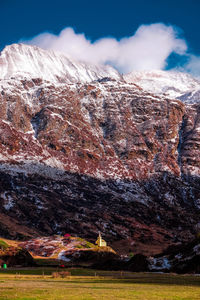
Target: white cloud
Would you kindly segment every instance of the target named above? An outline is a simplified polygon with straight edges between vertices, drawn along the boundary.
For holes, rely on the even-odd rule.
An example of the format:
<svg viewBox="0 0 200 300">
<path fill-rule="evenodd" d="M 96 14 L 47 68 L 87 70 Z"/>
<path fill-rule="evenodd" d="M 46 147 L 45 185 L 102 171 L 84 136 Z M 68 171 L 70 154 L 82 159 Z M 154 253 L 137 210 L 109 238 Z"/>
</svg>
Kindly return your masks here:
<svg viewBox="0 0 200 300">
<path fill-rule="evenodd" d="M 66 28 L 61 31 L 59 35 L 55 35 L 50 33 L 43 33 L 28 41 L 23 41 L 23 42 L 36 45 L 42 48 L 56 50 L 75 58 L 75 59 L 89 62 L 97 64 L 110 64 L 117 68 L 121 73 L 127 73 L 136 70 L 141 70 L 164 69 L 167 63 L 166 61 L 170 54 L 175 53 L 182 55 L 186 54 L 187 48 L 185 40 L 179 38 L 177 30 L 173 27 L 158 23 L 160 24 L 143 25 L 138 28 L 134 35 L 118 40 L 114 38 L 103 38 L 94 42 L 92 42 L 86 38 L 84 34 L 76 34 L 72 28 Z"/>
<path fill-rule="evenodd" d="M 193 76 L 200 77 L 200 56 L 196 56 L 191 54 L 191 55 L 188 56 L 188 61 L 184 66 L 184 70 L 192 74 Z"/>
</svg>

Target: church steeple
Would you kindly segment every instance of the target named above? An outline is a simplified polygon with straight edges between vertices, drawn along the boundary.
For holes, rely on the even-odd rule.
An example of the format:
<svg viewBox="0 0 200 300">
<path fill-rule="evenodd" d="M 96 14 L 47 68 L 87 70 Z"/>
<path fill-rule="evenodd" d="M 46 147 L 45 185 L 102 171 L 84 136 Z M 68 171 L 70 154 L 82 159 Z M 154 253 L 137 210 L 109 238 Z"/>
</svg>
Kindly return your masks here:
<svg viewBox="0 0 200 300">
<path fill-rule="evenodd" d="M 101 233 L 99 230 L 98 240 L 97 238 L 96 244 L 100 247 L 106 247 L 107 245 L 106 241 L 102 239 Z"/>
</svg>

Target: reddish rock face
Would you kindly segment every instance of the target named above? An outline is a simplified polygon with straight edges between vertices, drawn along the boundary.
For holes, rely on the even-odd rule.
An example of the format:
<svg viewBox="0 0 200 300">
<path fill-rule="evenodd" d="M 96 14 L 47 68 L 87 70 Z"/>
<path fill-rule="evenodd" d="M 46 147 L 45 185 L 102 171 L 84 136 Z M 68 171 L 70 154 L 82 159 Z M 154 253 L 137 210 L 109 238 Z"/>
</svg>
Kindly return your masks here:
<svg viewBox="0 0 200 300">
<path fill-rule="evenodd" d="M 139 86 L 107 78 L 87 83 L 52 83 L 39 79 L 16 79 L 0 80 L 0 213 L 0 235 L 16 238 L 37 235 L 69 232 L 93 240 L 100 229 L 109 244 L 122 252 L 142 252 L 148 254 L 159 252 L 170 244 L 190 239 L 195 234 L 198 222 L 200 204 L 199 173 L 199 145 L 200 141 L 199 110 L 198 104 L 186 105 L 177 100 L 172 100 L 145 92 Z"/>
<path fill-rule="evenodd" d="M 18 82 L 19 96 L 13 90 L 12 99 L 12 106 L 10 98 L 5 93 L 1 96 L 2 116 L 1 131 L 2 161 L 10 161 L 14 154 L 17 161 L 24 163 L 25 159 L 32 162 L 40 162 L 67 171 L 91 176 L 102 179 L 147 179 L 153 174 L 168 171 L 176 175 L 180 174 L 177 148 L 179 141 L 179 133 L 185 109 L 181 102 L 156 97 L 142 91 L 133 85 L 111 80 L 107 82 L 95 82 L 88 85 L 78 85 L 74 86 L 64 85 L 58 86 L 48 85 L 44 87 L 36 85 L 33 89 L 34 81 L 25 86 L 30 89 L 23 98 L 21 94 L 24 90 L 24 82 Z M 28 96 L 31 100 L 27 101 Z"/>
<path fill-rule="evenodd" d="M 186 112 L 183 119 L 181 130 L 181 136 L 180 149 L 179 147 L 180 153 L 180 166 L 182 174 L 186 177 L 191 176 L 196 177 L 197 180 L 200 175 L 200 107 L 198 103 L 193 105 L 188 105 L 186 108 Z M 200 205 L 200 199 L 198 199 L 199 203 Z"/>
</svg>

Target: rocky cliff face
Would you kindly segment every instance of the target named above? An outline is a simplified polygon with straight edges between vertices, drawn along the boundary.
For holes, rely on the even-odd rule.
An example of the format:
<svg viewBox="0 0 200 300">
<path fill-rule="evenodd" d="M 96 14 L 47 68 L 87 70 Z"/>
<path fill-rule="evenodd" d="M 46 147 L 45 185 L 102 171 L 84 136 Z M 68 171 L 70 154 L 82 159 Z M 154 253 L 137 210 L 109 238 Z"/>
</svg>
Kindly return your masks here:
<svg viewBox="0 0 200 300">
<path fill-rule="evenodd" d="M 200 172 L 199 157 L 200 130 L 199 103 L 187 104 L 175 99 L 169 99 L 164 94 L 155 95 L 144 90 L 134 83 L 128 83 L 111 67 L 84 66 L 76 62 L 76 77 L 62 72 L 71 68 L 71 62 L 65 57 L 30 46 L 16 45 L 6 48 L 0 58 L 1 79 L 0 84 L 0 180 L 0 235 L 22 238 L 24 236 L 70 232 L 93 240 L 99 230 L 103 232 L 106 240 L 116 249 L 126 252 L 130 250 L 135 252 L 142 251 L 146 254 L 158 252 L 170 244 L 190 239 L 197 231 L 200 204 L 199 177 Z M 59 62 L 62 67 L 41 73 L 49 63 L 40 65 L 40 57 L 45 54 L 49 61 Z M 85 80 L 81 67 L 89 75 Z M 23 67 L 19 77 L 15 70 L 20 70 L 21 63 Z M 27 72 L 23 70 L 25 64 Z M 29 68 L 34 63 L 34 68 Z"/>
</svg>

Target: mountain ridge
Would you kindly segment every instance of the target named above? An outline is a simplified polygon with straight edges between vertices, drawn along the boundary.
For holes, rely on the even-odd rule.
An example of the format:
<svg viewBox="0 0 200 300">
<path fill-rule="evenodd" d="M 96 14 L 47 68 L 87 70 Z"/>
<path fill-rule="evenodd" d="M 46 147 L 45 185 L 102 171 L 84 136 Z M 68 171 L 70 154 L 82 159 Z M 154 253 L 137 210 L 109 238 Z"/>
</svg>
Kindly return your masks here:
<svg viewBox="0 0 200 300">
<path fill-rule="evenodd" d="M 190 74 L 177 71 L 167 71 L 155 70 L 153 71 L 134 71 L 130 73 L 123 76 L 125 81 L 129 83 L 133 83 L 137 84 L 141 87 L 146 91 L 159 95 L 164 95 L 172 99 L 174 98 L 182 101 L 189 104 L 195 103 L 200 100 L 200 79 L 192 77 Z"/>
<path fill-rule="evenodd" d="M 63 54 L 56 51 L 50 50 L 44 50 L 36 46 L 21 44 L 13 44 L 9 46 L 6 46 L 0 54 L 0 66 L 1 70 L 0 79 L 8 79 L 11 77 L 15 76 L 23 78 L 25 77 L 32 78 L 40 78 L 49 81 L 57 83 L 61 82 L 67 83 L 82 82 L 84 83 L 99 79 L 106 77 L 110 77 L 116 80 L 122 79 L 119 73 L 113 68 L 109 66 L 99 65 L 94 65 L 87 63 L 77 61 Z"/>
</svg>

